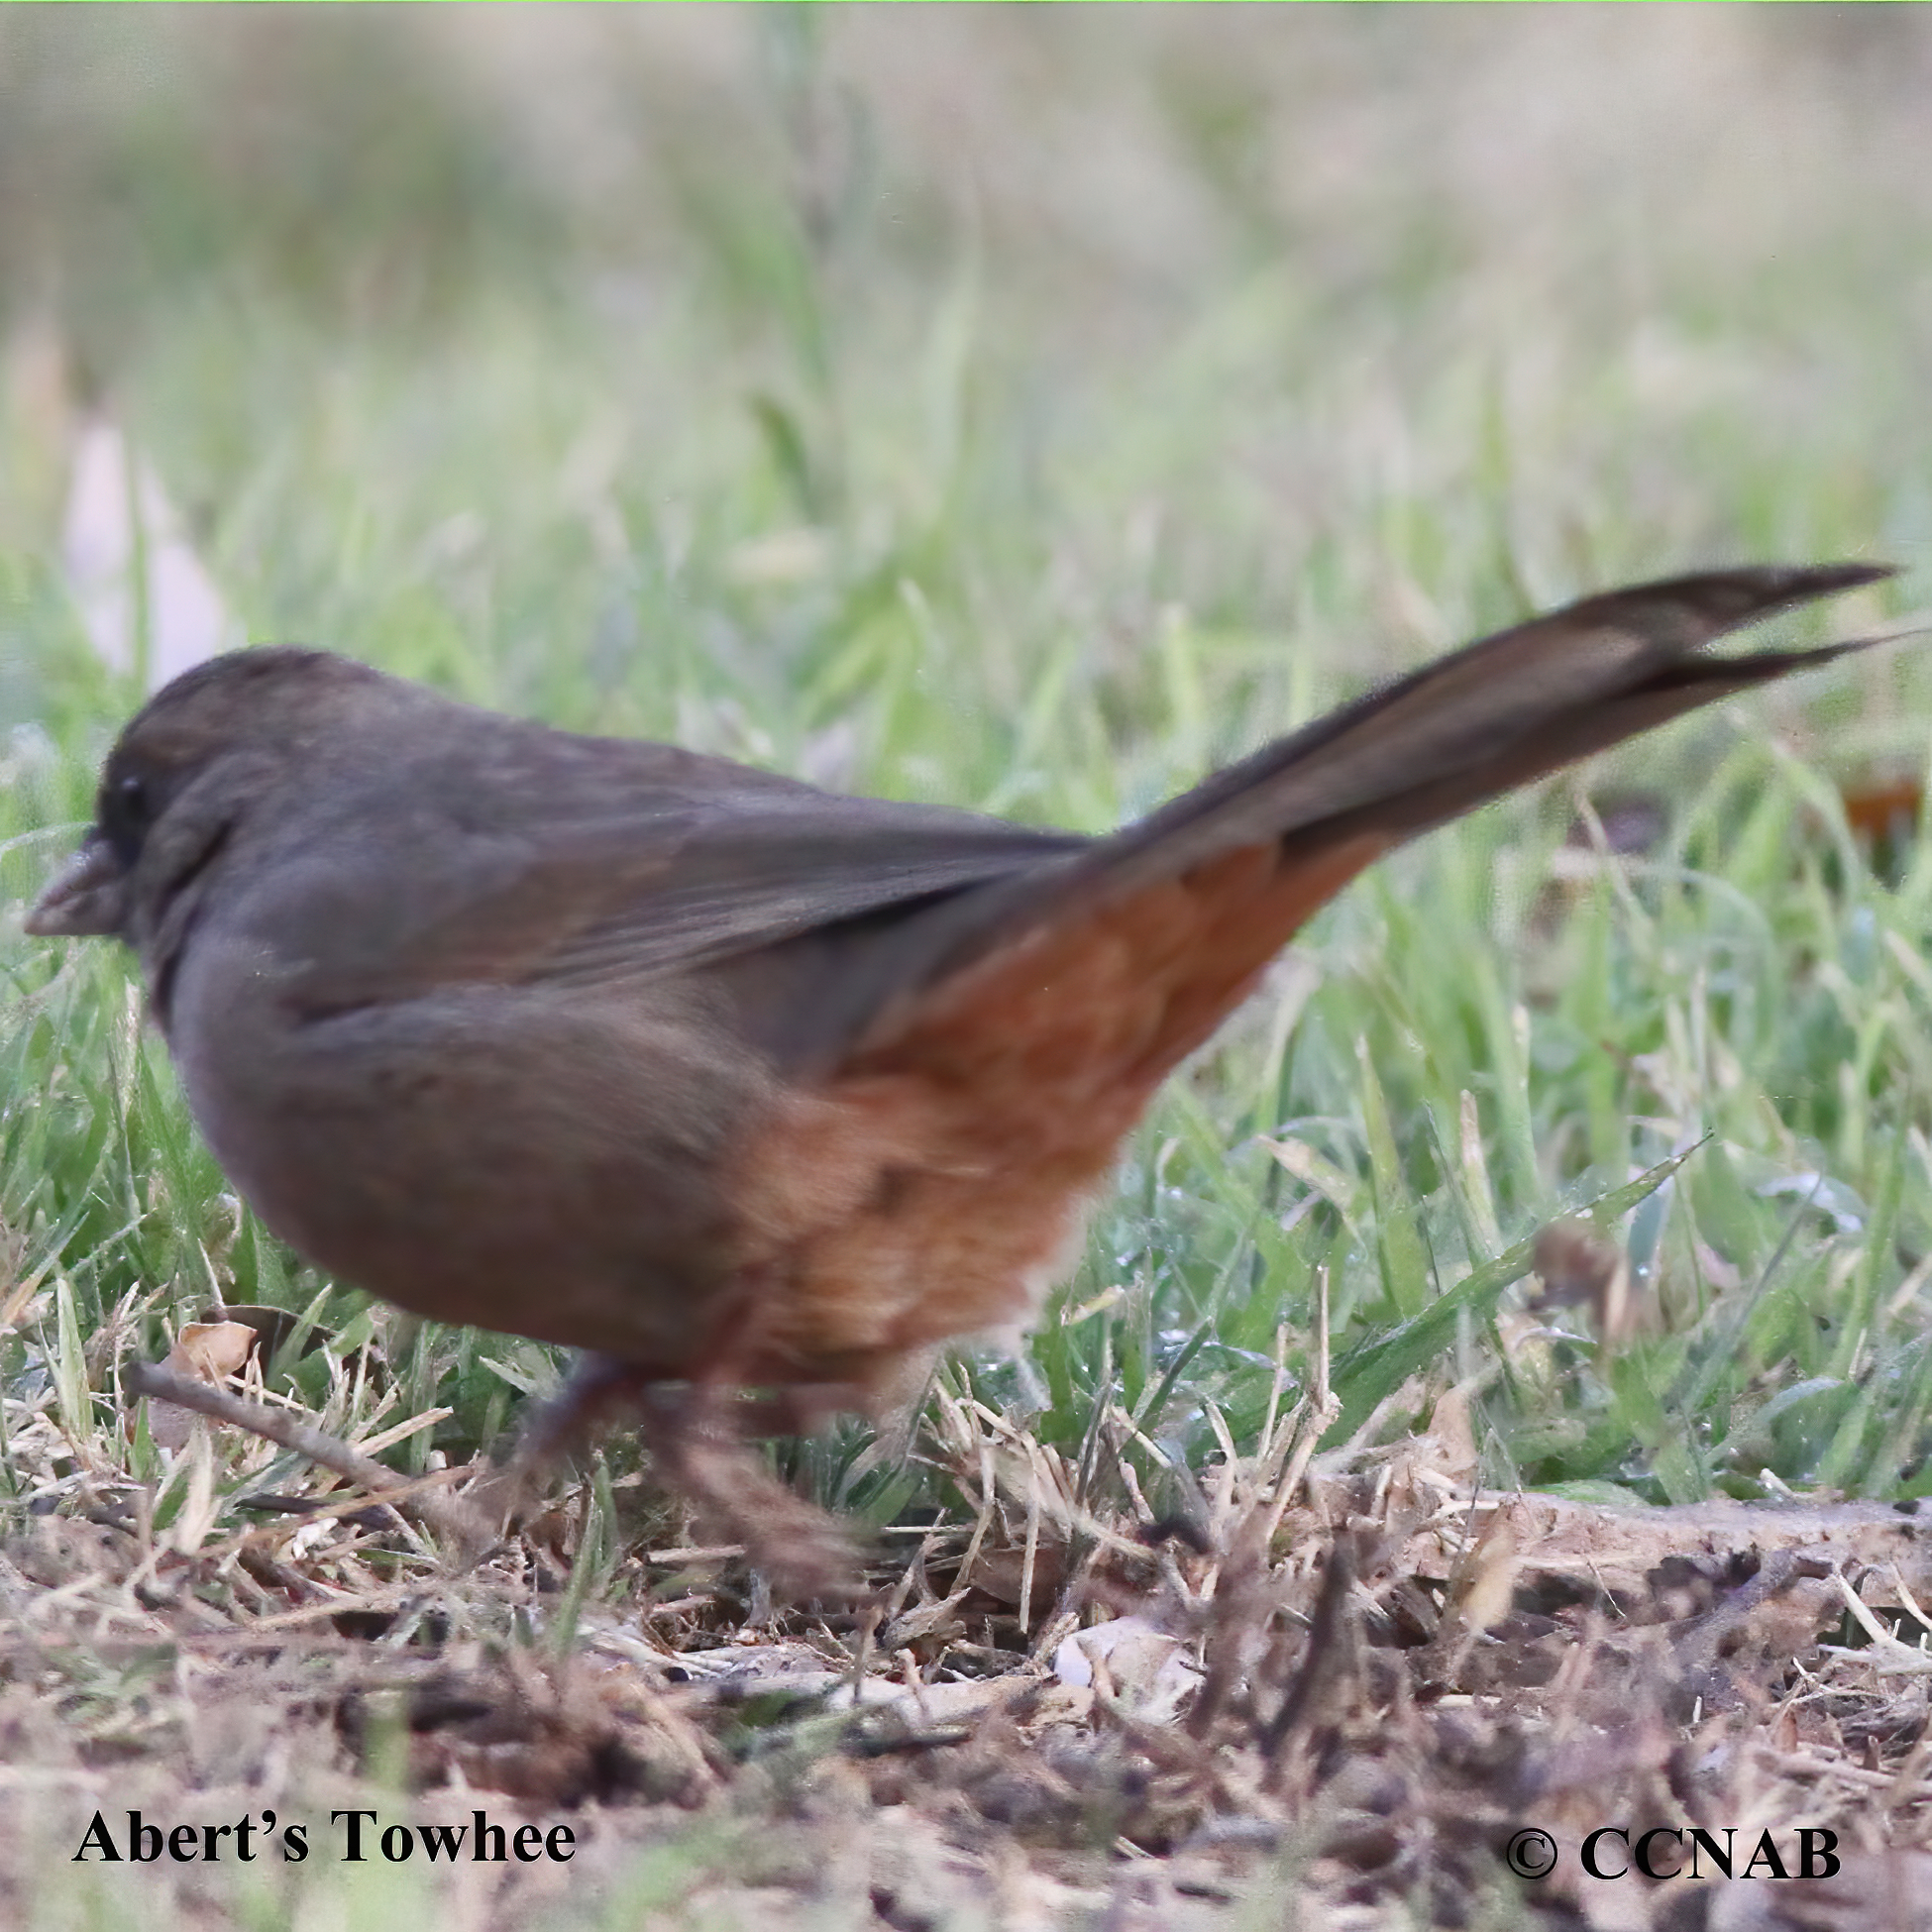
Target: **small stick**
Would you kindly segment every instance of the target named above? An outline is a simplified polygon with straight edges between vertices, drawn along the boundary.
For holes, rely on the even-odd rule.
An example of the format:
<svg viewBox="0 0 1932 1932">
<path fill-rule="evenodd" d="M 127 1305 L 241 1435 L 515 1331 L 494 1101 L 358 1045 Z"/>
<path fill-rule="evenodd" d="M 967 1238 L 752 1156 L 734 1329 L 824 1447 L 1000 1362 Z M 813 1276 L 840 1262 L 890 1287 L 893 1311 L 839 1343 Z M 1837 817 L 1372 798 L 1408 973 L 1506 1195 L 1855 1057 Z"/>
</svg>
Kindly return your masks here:
<svg viewBox="0 0 1932 1932">
<path fill-rule="evenodd" d="M 493 1530 L 481 1514 L 459 1499 L 432 1492 L 384 1496 L 398 1487 L 398 1473 L 288 1412 L 244 1399 L 220 1387 L 139 1359 L 123 1366 L 123 1386 L 133 1395 L 168 1402 L 213 1421 L 243 1430 L 302 1455 L 321 1466 L 376 1493 L 390 1506 L 428 1528 L 454 1538 L 472 1557 L 497 1541 Z"/>
</svg>

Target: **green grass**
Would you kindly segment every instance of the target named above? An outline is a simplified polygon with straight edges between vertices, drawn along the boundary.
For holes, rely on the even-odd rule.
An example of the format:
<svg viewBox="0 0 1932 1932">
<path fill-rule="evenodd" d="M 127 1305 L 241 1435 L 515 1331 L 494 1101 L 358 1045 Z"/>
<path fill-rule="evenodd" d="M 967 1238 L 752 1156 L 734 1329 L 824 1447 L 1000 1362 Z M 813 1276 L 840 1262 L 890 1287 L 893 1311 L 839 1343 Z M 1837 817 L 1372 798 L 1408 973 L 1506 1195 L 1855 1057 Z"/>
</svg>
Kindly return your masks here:
<svg viewBox="0 0 1932 1932">
<path fill-rule="evenodd" d="M 55 534 L 71 398 L 100 394 L 164 483 L 250 637 L 328 644 L 474 698 L 580 727 L 671 738 L 854 789 L 1099 830 L 1391 670 L 1571 593 L 1708 562 L 1924 556 L 1932 499 L 1914 438 L 1932 204 L 1887 158 L 1911 110 L 1881 88 L 1864 145 L 1838 145 L 1830 88 L 1788 65 L 1804 26 L 1757 19 L 1690 44 L 1741 150 L 1677 124 L 1667 64 L 1608 26 L 1536 33 L 1571 135 L 1501 121 L 1517 164 L 1485 164 L 1475 106 L 1425 117 L 1453 136 L 1440 170 L 1399 129 L 1441 60 L 1494 114 L 1502 22 L 1412 23 L 1435 54 L 1403 52 L 1374 17 L 1245 22 L 1225 49 L 1204 20 L 1095 21 L 958 15 L 1011 145 L 981 141 L 972 187 L 894 86 L 908 23 L 813 12 L 610 32 L 608 70 L 573 83 L 631 114 L 623 171 L 597 187 L 491 129 L 528 102 L 486 61 L 479 81 L 426 30 L 346 18 L 227 36 L 218 20 L 80 25 L 17 23 L 0 120 L 60 142 L 53 187 L 0 233 L 13 287 L 52 289 L 68 400 L 32 381 L 22 297 L 0 431 L 0 907 L 29 898 L 85 815 L 93 768 L 139 692 L 94 662 L 64 596 Z M 1656 1502 L 1816 1485 L 1878 1498 L 1929 1493 L 1926 1258 L 1932 1251 L 1931 852 L 1913 835 L 1881 873 L 1845 827 L 1839 783 L 1919 770 L 1932 717 L 1932 667 L 1908 645 L 1719 710 L 1400 853 L 1314 921 L 1278 979 L 1168 1091 L 1133 1139 L 1074 1278 L 1046 1309 L 1028 1372 L 974 1354 L 955 1373 L 1076 1456 L 1115 1404 L 1179 1467 L 1256 1445 L 1277 1371 L 1304 1388 L 1325 1278 L 1340 1441 L 1423 1426 L 1448 1387 L 1468 1393 L 1485 1482 L 1605 1485 Z M 448 1406 L 434 1445 L 454 1456 L 499 1442 L 548 1364 L 530 1344 L 403 1325 L 301 1265 L 240 1213 L 194 1132 L 121 958 L 27 940 L 0 911 L 0 1210 L 20 1318 L 0 1345 L 8 1421 L 51 1405 L 85 1467 L 155 1480 L 160 1459 L 118 1429 L 113 1365 L 221 1295 L 311 1311 L 329 1340 L 291 1379 L 334 1422 L 375 1413 L 359 1364 L 385 1355 L 387 1418 Z M 1618 1352 L 1520 1335 L 1525 1243 L 1552 1217 L 1581 1211 L 1630 1244 L 1663 1317 Z M 1549 887 L 1577 799 L 1639 790 L 1666 806 L 1656 848 Z M 918 1511 L 946 1498 L 864 1462 L 851 1430 L 793 1453 L 826 1499 Z M 379 71 L 408 130 L 325 194 L 331 109 Z M 222 154 L 193 133 L 237 70 L 285 102 L 291 131 Z M 54 112 L 71 71 L 107 74 L 76 119 Z M 1905 605 L 1912 584 L 1834 610 L 1849 625 Z M 127 228 L 111 188 L 134 176 L 152 218 Z M 1156 1508 L 1186 1484 L 1134 1449 Z M 315 44 L 336 78 L 296 85 Z M 1358 169 L 1320 172 L 1359 135 Z"/>
</svg>

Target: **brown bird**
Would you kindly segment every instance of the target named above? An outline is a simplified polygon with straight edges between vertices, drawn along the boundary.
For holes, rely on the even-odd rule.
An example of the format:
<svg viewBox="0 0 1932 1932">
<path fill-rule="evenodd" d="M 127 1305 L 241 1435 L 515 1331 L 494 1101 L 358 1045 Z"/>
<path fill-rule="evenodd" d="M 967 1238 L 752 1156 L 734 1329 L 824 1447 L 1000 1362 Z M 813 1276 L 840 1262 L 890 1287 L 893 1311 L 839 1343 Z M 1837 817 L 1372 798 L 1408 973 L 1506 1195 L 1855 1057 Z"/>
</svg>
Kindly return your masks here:
<svg viewBox="0 0 1932 1932">
<path fill-rule="evenodd" d="M 1094 839 L 941 809 L 838 796 L 729 762 L 648 743 L 585 737 L 468 707 L 339 656 L 277 647 L 217 658 L 170 683 L 129 722 L 105 765 L 92 831 L 28 919 L 36 934 L 114 934 L 135 947 L 194 1114 L 221 1163 L 268 1226 L 315 1262 L 412 1311 L 592 1350 L 602 1387 L 649 1393 L 659 1451 L 727 1517 L 735 1477 L 695 1475 L 692 1446 L 707 1397 L 744 1388 L 790 1392 L 794 1419 L 888 1398 L 945 1339 L 1024 1319 L 1062 1263 L 1119 1146 L 1168 1072 L 1212 1033 L 1304 919 L 1389 847 L 1553 770 L 1689 710 L 1857 647 L 1713 659 L 1701 647 L 1748 620 L 1890 574 L 1854 564 L 1723 571 L 1605 593 L 1469 646 L 1260 750 L 1124 830 Z"/>
</svg>

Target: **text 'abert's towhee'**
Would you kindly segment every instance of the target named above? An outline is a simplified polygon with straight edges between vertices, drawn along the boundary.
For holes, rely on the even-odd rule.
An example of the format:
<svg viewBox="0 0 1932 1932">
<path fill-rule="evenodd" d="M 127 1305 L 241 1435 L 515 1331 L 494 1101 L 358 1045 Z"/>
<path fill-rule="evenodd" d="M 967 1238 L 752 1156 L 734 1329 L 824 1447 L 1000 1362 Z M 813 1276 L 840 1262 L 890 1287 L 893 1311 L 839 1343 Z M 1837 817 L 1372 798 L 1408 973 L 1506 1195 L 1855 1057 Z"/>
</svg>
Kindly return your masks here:
<svg viewBox="0 0 1932 1932">
<path fill-rule="evenodd" d="M 1530 780 L 1689 710 L 1854 647 L 1713 659 L 1700 648 L 1735 625 L 1888 574 L 1844 566 L 1729 570 L 1606 593 L 1469 646 L 1268 746 L 1120 832 L 1094 839 L 934 808 L 831 795 L 784 778 L 657 744 L 585 737 L 475 709 L 331 654 L 273 647 L 219 658 L 178 677 L 130 721 L 105 766 L 93 830 L 28 920 L 37 934 L 115 934 L 135 946 L 196 1119 L 228 1172 L 268 1226 L 317 1263 L 413 1311 L 593 1350 L 612 1382 L 646 1393 L 793 1390 L 799 1415 L 883 1399 L 944 1339 L 1025 1318 L 1062 1259 L 1123 1139 L 1174 1065 L 1207 1039 L 1305 918 L 1388 848 Z"/>
</svg>

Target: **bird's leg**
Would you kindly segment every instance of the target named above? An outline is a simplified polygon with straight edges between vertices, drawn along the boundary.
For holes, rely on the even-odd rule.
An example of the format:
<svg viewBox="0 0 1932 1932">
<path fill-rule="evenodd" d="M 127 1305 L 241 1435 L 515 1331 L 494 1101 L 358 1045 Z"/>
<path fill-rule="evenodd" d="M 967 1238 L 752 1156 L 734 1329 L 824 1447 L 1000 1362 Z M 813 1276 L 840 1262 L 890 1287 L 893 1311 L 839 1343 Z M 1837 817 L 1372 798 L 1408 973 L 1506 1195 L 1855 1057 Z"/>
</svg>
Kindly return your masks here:
<svg viewBox="0 0 1932 1932">
<path fill-rule="evenodd" d="M 658 1368 L 606 1356 L 581 1355 L 563 1389 L 540 1408 L 526 1427 L 499 1491 L 506 1515 L 521 1513 L 541 1471 L 579 1444 L 599 1423 L 634 1420 L 661 1482 L 695 1507 L 708 1534 L 744 1545 L 748 1561 L 766 1572 L 779 1593 L 797 1597 L 849 1597 L 857 1591 L 857 1549 L 833 1517 L 793 1492 L 747 1443 L 747 1421 L 758 1433 L 801 1434 L 846 1403 L 838 1389 L 783 1390 L 750 1405 L 740 1403 L 727 1359 L 719 1357 L 700 1376 L 677 1379 Z"/>
<path fill-rule="evenodd" d="M 606 1355 L 579 1353 L 562 1388 L 540 1406 L 526 1423 L 511 1465 L 514 1470 L 532 1475 L 580 1443 L 598 1423 L 633 1413 L 652 1388 L 672 1378 L 660 1369 Z"/>
<path fill-rule="evenodd" d="M 797 1597 L 851 1597 L 860 1591 L 858 1550 L 843 1525 L 779 1479 L 747 1439 L 749 1433 L 802 1434 L 820 1425 L 838 1404 L 823 1400 L 832 1390 L 784 1385 L 749 1403 L 741 1396 L 760 1337 L 762 1306 L 780 1285 L 763 1269 L 743 1272 L 728 1310 L 714 1323 L 713 1344 L 681 1389 L 647 1388 L 642 1405 L 646 1445 L 665 1479 L 698 1505 L 701 1519 L 744 1547 L 748 1560 L 765 1573 L 776 1593 Z"/>
<path fill-rule="evenodd" d="M 714 1384 L 694 1381 L 679 1387 L 655 1386 L 645 1390 L 639 1409 L 641 1433 L 661 1480 L 695 1505 L 707 1531 L 743 1545 L 749 1562 L 764 1571 L 779 1594 L 799 1598 L 849 1598 L 860 1592 L 858 1550 L 837 1519 L 802 1497 L 776 1475 L 745 1439 L 734 1411 L 734 1390 Z"/>
<path fill-rule="evenodd" d="M 507 1464 L 486 1480 L 479 1500 L 500 1521 L 513 1525 L 526 1515 L 543 1472 L 585 1440 L 598 1420 L 633 1412 L 662 1375 L 647 1366 L 597 1354 L 579 1354 L 563 1387 L 529 1416 Z"/>
</svg>

